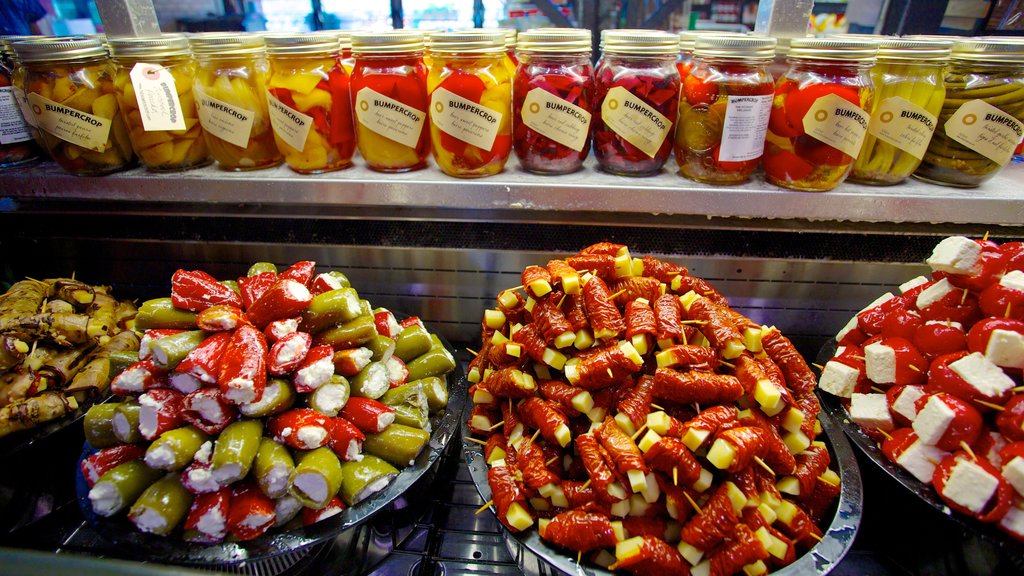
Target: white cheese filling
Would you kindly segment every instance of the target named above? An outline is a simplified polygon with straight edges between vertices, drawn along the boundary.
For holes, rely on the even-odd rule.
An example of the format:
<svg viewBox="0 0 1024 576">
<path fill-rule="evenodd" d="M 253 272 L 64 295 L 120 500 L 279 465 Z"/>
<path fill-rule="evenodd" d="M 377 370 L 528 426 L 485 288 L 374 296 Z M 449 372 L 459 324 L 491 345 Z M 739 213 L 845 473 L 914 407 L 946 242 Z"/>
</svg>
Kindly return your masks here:
<svg viewBox="0 0 1024 576">
<path fill-rule="evenodd" d="M 948 365 L 951 370 L 957 374 L 970 386 L 984 396 L 997 397 L 1016 386 L 1014 381 L 998 366 L 991 361 L 984 355 L 978 352 L 974 352 Z"/>
<path fill-rule="evenodd" d="M 198 390 L 202 387 L 202 382 L 192 374 L 180 372 L 171 372 L 168 378 L 172 388 L 186 395 Z"/>
<path fill-rule="evenodd" d="M 327 432 L 322 426 L 305 426 L 298 429 L 296 433 L 298 442 L 308 449 L 314 449 L 323 445 L 327 437 Z"/>
<path fill-rule="evenodd" d="M 885 394 L 864 394 L 854 393 L 851 397 L 851 403 L 849 412 L 852 420 L 859 425 L 870 430 L 877 429 L 890 432 L 894 427 Z"/>
<path fill-rule="evenodd" d="M 995 492 L 998 486 L 998 479 L 977 464 L 967 459 L 959 459 L 952 469 L 942 492 L 945 497 L 976 514 L 980 514 Z"/>
<path fill-rule="evenodd" d="M 999 284 L 1003 287 L 1022 292 L 1024 292 L 1024 271 L 1017 270 L 1013 270 L 1008 272 L 999 280 Z"/>
<path fill-rule="evenodd" d="M 981 251 L 981 246 L 972 240 L 962 236 L 953 236 L 942 239 L 936 246 L 926 262 L 934 271 L 944 272 L 954 274 L 972 274 L 978 270 Z"/>
<path fill-rule="evenodd" d="M 874 382 L 880 384 L 891 384 L 896 382 L 896 353 L 894 349 L 879 342 L 864 347 L 865 367 L 865 372 L 867 377 Z"/>
<path fill-rule="evenodd" d="M 905 282 L 898 287 L 901 294 L 904 294 L 912 289 L 927 283 L 931 280 L 923 276 L 918 276 L 914 278 Z"/>
<path fill-rule="evenodd" d="M 953 285 L 949 283 L 947 279 L 943 278 L 922 291 L 917 298 L 915 304 L 919 310 L 923 310 L 929 306 L 939 301 L 952 291 L 956 289 Z"/>
<path fill-rule="evenodd" d="M 334 374 L 334 366 L 332 358 L 328 357 L 316 361 L 304 367 L 296 372 L 295 379 L 296 386 L 309 390 L 313 390 L 318 388 L 329 381 Z"/>
<path fill-rule="evenodd" d="M 819 379 L 819 388 L 834 395 L 845 398 L 849 398 L 853 393 L 857 382 L 860 376 L 860 371 L 841 362 L 833 360 L 826 363 Z"/>
<path fill-rule="evenodd" d="M 992 363 L 998 366 L 1019 369 L 1024 368 L 1024 334 L 1004 329 L 996 329 L 991 332 L 984 354 Z"/>
<path fill-rule="evenodd" d="M 955 417 L 955 411 L 938 397 L 932 396 L 918 413 L 913 423 L 913 429 L 923 443 L 935 445 L 942 437 Z"/>
<path fill-rule="evenodd" d="M 231 380 L 227 383 L 227 390 L 224 397 L 231 402 L 237 404 L 247 404 L 256 400 L 256 392 L 254 382 L 250 379 L 238 377 Z"/>
<path fill-rule="evenodd" d="M 167 527 L 167 519 L 158 511 L 148 507 L 143 509 L 140 513 L 133 516 L 132 520 L 138 529 L 143 532 L 152 533 L 162 533 Z"/>
<path fill-rule="evenodd" d="M 201 515 L 197 523 L 196 528 L 201 533 L 218 538 L 223 538 L 226 534 L 226 519 L 219 508 L 215 507 Z"/>
<path fill-rule="evenodd" d="M 112 482 L 99 482 L 93 486 L 89 493 L 89 497 L 92 509 L 97 514 L 105 517 L 110 516 L 117 512 L 122 506 L 122 499 L 121 495 Z"/>
<path fill-rule="evenodd" d="M 891 407 L 893 411 L 899 414 L 908 420 L 913 422 L 918 414 L 915 402 L 925 394 L 923 386 L 906 386 L 894 400 Z"/>
<path fill-rule="evenodd" d="M 147 450 L 144 458 L 145 464 L 151 468 L 162 470 L 168 470 L 174 467 L 175 461 L 175 455 L 173 450 L 168 443 L 162 443 Z"/>
<path fill-rule="evenodd" d="M 1024 457 L 1016 456 L 1002 467 L 1002 473 L 1004 477 L 1018 493 L 1022 497 L 1024 497 Z"/>
<path fill-rule="evenodd" d="M 328 486 L 325 478 L 318 474 L 310 473 L 304 473 L 296 476 L 292 483 L 294 488 L 313 502 L 323 502 L 328 499 Z"/>
<path fill-rule="evenodd" d="M 931 484 L 934 471 L 936 466 L 949 453 L 932 446 L 928 445 L 918 440 L 913 443 L 901 454 L 896 458 L 896 463 L 924 484 Z"/>
</svg>

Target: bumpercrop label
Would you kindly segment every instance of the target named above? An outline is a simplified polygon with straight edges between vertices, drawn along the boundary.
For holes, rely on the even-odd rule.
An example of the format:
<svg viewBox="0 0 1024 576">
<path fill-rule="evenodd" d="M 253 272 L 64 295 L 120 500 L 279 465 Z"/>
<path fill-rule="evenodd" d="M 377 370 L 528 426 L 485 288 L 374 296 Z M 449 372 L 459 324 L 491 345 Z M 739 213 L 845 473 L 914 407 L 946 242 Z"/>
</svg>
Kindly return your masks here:
<svg viewBox="0 0 1024 576">
<path fill-rule="evenodd" d="M 0 144 L 6 145 L 26 141 L 32 138 L 27 128 L 25 119 L 23 119 L 13 86 L 0 87 Z"/>
<path fill-rule="evenodd" d="M 129 74 L 138 104 L 144 131 L 186 130 L 186 126 L 177 92 L 175 81 L 171 73 L 163 66 L 139 62 L 135 65 Z"/>
<path fill-rule="evenodd" d="M 772 103 L 774 95 L 729 96 L 723 126 L 723 134 L 719 154 L 720 161 L 738 162 L 756 160 L 762 156 Z"/>
<path fill-rule="evenodd" d="M 99 152 L 103 151 L 108 139 L 111 126 L 111 120 L 86 113 L 71 107 L 60 104 L 35 93 L 29 93 L 28 100 L 32 111 L 36 118 L 37 126 L 56 137 L 76 145 Z"/>
<path fill-rule="evenodd" d="M 1013 116 L 982 100 L 975 99 L 965 103 L 948 119 L 944 126 L 945 133 L 950 138 L 982 155 L 1000 165 L 1004 165 L 1011 159 L 1014 150 L 1024 135 L 1024 125 Z"/>
<path fill-rule="evenodd" d="M 895 96 L 883 101 L 872 117 L 869 127 L 869 133 L 881 140 L 919 159 L 923 158 L 937 123 L 937 118 L 926 110 L 903 98 Z"/>
<path fill-rule="evenodd" d="M 418 145 L 419 140 L 426 117 L 425 112 L 406 105 L 396 100 L 364 86 L 356 95 L 355 102 L 356 119 L 361 125 L 374 132 L 407 147 L 414 148 Z"/>
<path fill-rule="evenodd" d="M 620 85 L 609 90 L 602 102 L 602 120 L 617 134 L 652 158 L 656 156 L 666 138 L 670 133 L 673 125 L 671 120 Z"/>
<path fill-rule="evenodd" d="M 806 133 L 856 159 L 860 151 L 870 123 L 870 116 L 858 106 L 836 94 L 826 94 L 815 101 L 802 120 L 803 126 Z"/>
<path fill-rule="evenodd" d="M 297 151 L 303 151 L 309 131 L 313 123 L 312 117 L 295 110 L 280 101 L 268 91 L 266 95 L 270 120 L 275 135 Z"/>
<path fill-rule="evenodd" d="M 438 88 L 431 95 L 431 120 L 440 130 L 453 137 L 484 150 L 490 151 L 494 144 L 503 115 L 502 113 L 462 97 L 446 89 Z"/>
<path fill-rule="evenodd" d="M 199 118 L 204 130 L 217 137 L 241 148 L 247 148 L 252 128 L 254 121 L 254 113 L 208 96 L 201 90 L 196 90 Z"/>
<path fill-rule="evenodd" d="M 591 118 L 591 113 L 541 88 L 534 88 L 527 93 L 522 106 L 522 120 L 525 125 L 542 135 L 580 153 L 586 144 Z"/>
</svg>

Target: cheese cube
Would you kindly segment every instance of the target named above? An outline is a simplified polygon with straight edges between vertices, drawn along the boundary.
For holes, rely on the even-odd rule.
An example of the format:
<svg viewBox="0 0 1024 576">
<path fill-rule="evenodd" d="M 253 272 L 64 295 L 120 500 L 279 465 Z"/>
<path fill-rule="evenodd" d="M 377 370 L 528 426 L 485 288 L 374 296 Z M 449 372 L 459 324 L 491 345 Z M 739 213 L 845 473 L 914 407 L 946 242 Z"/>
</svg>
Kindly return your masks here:
<svg viewBox="0 0 1024 576">
<path fill-rule="evenodd" d="M 867 377 L 874 382 L 878 384 L 890 384 L 895 383 L 896 377 L 896 354 L 894 349 L 879 342 L 864 347 L 865 367 L 865 372 Z"/>
<path fill-rule="evenodd" d="M 901 454 L 896 458 L 896 463 L 924 484 L 931 484 L 934 471 L 937 463 L 947 456 L 948 452 L 926 444 L 919 440 L 913 443 Z"/>
<path fill-rule="evenodd" d="M 998 486 L 998 479 L 974 462 L 968 459 L 959 459 L 952 469 L 949 477 L 942 492 L 943 496 L 975 513 L 980 513 L 994 494 Z"/>
<path fill-rule="evenodd" d="M 853 392 L 860 375 L 859 370 L 837 361 L 832 360 L 826 363 L 819 379 L 819 388 L 834 395 L 845 398 L 849 398 Z"/>
<path fill-rule="evenodd" d="M 933 446 L 940 440 L 955 417 L 955 411 L 939 398 L 932 396 L 918 413 L 912 427 L 922 442 Z"/>
<path fill-rule="evenodd" d="M 950 369 L 966 381 L 968 385 L 975 389 L 983 396 L 996 397 L 1013 388 L 1015 384 L 1012 378 L 1005 374 L 1001 368 L 992 362 L 984 355 L 978 352 L 974 352 L 948 365 Z"/>
<path fill-rule="evenodd" d="M 999 284 L 1004 287 L 1019 291 L 1024 292 L 1024 271 L 1017 270 L 1013 270 L 1008 272 L 1000 279 Z"/>
<path fill-rule="evenodd" d="M 923 310 L 930 305 L 940 300 L 952 291 L 956 289 L 945 277 L 922 291 L 918 296 L 915 302 L 916 307 L 920 310 Z"/>
<path fill-rule="evenodd" d="M 1016 456 L 1002 467 L 1002 474 L 1009 484 L 1017 491 L 1019 495 L 1024 496 L 1024 457 Z"/>
<path fill-rule="evenodd" d="M 944 239 L 936 245 L 930 257 L 925 262 L 935 271 L 945 272 L 953 274 L 972 274 L 978 272 L 981 246 L 968 238 L 961 236 L 952 236 Z"/>
<path fill-rule="evenodd" d="M 999 525 L 1005 530 L 1019 536 L 1024 536 L 1024 510 L 1015 507 L 1011 507 L 1004 517 L 1000 521 Z"/>
<path fill-rule="evenodd" d="M 894 427 L 885 394 L 865 394 L 853 393 L 849 412 L 852 420 L 859 425 L 868 429 L 880 429 L 884 431 L 892 431 Z"/>
<path fill-rule="evenodd" d="M 1010 330 L 996 329 L 991 332 L 984 354 L 992 363 L 998 366 L 1019 369 L 1024 368 L 1024 335 Z"/>
<path fill-rule="evenodd" d="M 835 339 L 837 342 L 841 341 L 852 331 L 858 327 L 858 322 L 857 317 L 855 314 L 840 331 L 836 334 Z"/>
<path fill-rule="evenodd" d="M 899 289 L 902 295 L 903 294 L 917 287 L 930 281 L 929 279 L 923 276 L 918 276 L 900 285 Z"/>
<path fill-rule="evenodd" d="M 926 395 L 922 386 L 906 386 L 895 399 L 891 407 L 892 410 L 906 418 L 910 421 L 914 421 L 917 415 L 917 409 L 915 403 L 919 398 Z"/>
</svg>

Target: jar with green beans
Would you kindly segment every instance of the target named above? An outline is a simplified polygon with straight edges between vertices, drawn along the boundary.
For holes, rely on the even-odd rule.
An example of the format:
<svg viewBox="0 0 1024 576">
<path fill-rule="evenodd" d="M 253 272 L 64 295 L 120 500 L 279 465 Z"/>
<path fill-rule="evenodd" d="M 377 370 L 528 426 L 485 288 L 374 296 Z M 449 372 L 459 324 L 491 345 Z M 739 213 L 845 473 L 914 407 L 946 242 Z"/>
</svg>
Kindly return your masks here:
<svg viewBox="0 0 1024 576">
<path fill-rule="evenodd" d="M 946 94 L 939 116 L 936 130 L 921 164 L 914 174 L 916 178 L 940 184 L 961 187 L 976 187 L 996 175 L 1010 160 L 1024 133 L 1024 39 L 1008 38 L 974 38 L 959 40 L 953 47 L 951 63 L 945 77 Z"/>
<path fill-rule="evenodd" d="M 878 60 L 871 72 L 873 82 L 876 87 L 876 97 L 870 110 L 871 119 L 862 149 L 854 164 L 850 180 L 870 184 L 890 185 L 901 182 L 911 175 L 921 162 L 934 132 L 945 95 L 943 79 L 945 66 L 949 59 L 952 43 L 948 41 L 885 38 L 880 41 Z"/>
</svg>

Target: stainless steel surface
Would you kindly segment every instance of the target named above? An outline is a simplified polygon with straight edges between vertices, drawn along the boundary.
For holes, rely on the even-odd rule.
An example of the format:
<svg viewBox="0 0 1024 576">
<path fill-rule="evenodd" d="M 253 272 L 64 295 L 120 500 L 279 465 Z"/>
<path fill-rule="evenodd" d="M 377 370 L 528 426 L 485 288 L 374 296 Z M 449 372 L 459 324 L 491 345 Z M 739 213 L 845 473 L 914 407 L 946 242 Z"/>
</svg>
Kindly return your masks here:
<svg viewBox="0 0 1024 576">
<path fill-rule="evenodd" d="M 807 27 L 814 1 L 810 0 L 760 0 L 755 20 L 754 33 L 786 38 L 801 37 L 807 35 Z"/>
<path fill-rule="evenodd" d="M 125 37 L 158 36 L 161 32 L 152 0 L 95 0 L 103 22 L 105 34 L 109 37 Z"/>
</svg>

